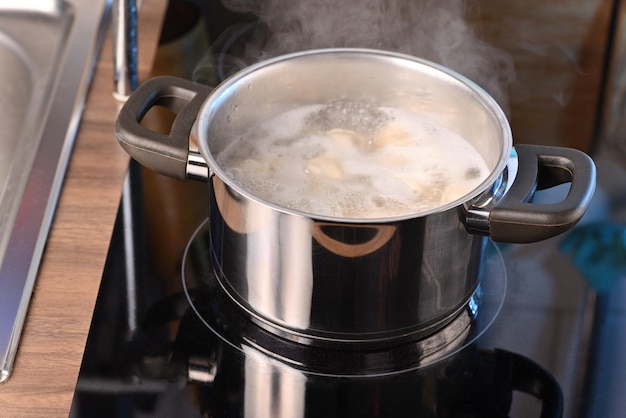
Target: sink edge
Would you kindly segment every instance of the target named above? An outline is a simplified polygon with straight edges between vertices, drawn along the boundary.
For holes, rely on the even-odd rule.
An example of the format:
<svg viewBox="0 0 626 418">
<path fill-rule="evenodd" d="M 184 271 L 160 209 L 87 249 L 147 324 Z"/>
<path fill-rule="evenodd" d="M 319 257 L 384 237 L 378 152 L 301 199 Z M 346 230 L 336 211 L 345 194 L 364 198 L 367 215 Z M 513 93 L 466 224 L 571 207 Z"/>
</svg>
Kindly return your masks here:
<svg viewBox="0 0 626 418">
<path fill-rule="evenodd" d="M 54 92 L 39 143 L 19 207 L 17 217 L 10 236 L 0 272 L 0 294 L 11 294 L 11 306 L 3 306 L 3 315 L 10 313 L 14 319 L 11 327 L 0 328 L 0 384 L 8 380 L 12 372 L 19 341 L 44 249 L 64 179 L 99 52 L 103 44 L 111 9 L 112 0 L 73 0 L 76 14 L 76 26 L 72 31 L 54 88 Z M 37 196 L 26 201 L 25 196 Z"/>
</svg>

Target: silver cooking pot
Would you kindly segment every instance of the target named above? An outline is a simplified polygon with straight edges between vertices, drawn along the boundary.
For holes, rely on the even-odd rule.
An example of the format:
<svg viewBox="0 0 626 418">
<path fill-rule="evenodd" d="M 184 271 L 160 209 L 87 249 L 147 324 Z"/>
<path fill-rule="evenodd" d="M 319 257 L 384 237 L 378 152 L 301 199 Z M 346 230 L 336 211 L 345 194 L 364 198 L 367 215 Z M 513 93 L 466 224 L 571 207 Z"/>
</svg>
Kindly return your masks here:
<svg viewBox="0 0 626 418">
<path fill-rule="evenodd" d="M 280 334 L 305 342 L 384 342 L 433 334 L 476 300 L 487 240 L 510 242 L 533 242 L 555 236 L 571 228 L 583 215 L 595 189 L 595 168 L 591 159 L 581 151 L 557 147 L 518 145 L 513 148 L 509 122 L 495 101 L 477 85 L 449 69 L 418 58 L 384 51 L 357 49 L 330 49 L 301 52 L 275 58 L 243 69 L 214 89 L 179 78 L 154 78 L 137 88 L 120 111 L 115 135 L 125 150 L 145 167 L 179 179 L 201 179 L 209 182 L 210 256 L 222 287 L 259 323 Z M 392 218 L 356 219 L 321 216 L 281 207 L 258 197 L 237 185 L 216 162 L 216 156 L 233 140 L 268 119 L 301 105 L 327 104 L 346 99 L 406 110 L 447 127 L 471 143 L 483 157 L 491 171 L 485 182 L 461 198 L 430 211 Z M 178 115 L 168 136 L 141 127 L 142 117 L 154 106 L 165 106 Z M 571 182 L 568 196 L 558 203 L 531 204 L 535 190 Z M 190 145 L 190 139 L 195 137 L 200 151 Z"/>
</svg>

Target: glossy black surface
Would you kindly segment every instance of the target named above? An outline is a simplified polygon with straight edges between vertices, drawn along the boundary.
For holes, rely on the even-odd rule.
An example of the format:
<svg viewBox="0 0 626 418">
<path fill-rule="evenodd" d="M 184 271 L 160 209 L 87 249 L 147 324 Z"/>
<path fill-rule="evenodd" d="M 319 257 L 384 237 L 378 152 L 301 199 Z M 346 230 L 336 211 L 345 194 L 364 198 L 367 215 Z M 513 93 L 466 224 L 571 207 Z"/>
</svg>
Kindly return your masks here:
<svg viewBox="0 0 626 418">
<path fill-rule="evenodd" d="M 221 308 L 215 311 L 225 329 L 235 329 L 238 340 L 245 342 L 247 353 L 216 336 L 190 307 L 181 274 L 185 245 L 203 219 L 203 186 L 158 178 L 132 167 L 134 277 L 127 274 L 123 216 L 119 215 L 72 408 L 72 417 L 215 416 L 282 416 L 272 408 L 301 411 L 293 416 L 404 416 L 457 416 L 432 407 L 439 402 L 448 407 L 450 402 L 475 402 L 483 417 L 485 405 L 479 395 L 490 391 L 467 392 L 468 382 L 484 373 L 478 364 L 491 362 L 500 350 L 532 360 L 539 375 L 545 370 L 556 379 L 563 393 L 565 417 L 619 417 L 623 410 L 622 386 L 626 376 L 624 356 L 626 345 L 624 294 L 624 227 L 621 221 L 626 206 L 622 196 L 623 168 L 611 160 L 598 155 L 599 187 L 587 216 L 571 233 L 540 243 L 501 246 L 507 272 L 506 293 L 501 310 L 480 338 L 459 352 L 429 367 L 420 367 L 410 372 L 350 380 L 310 372 L 287 354 L 282 361 L 267 352 L 274 336 L 262 331 L 256 336 L 245 330 L 255 326 Z M 508 414 L 512 417 L 540 416 L 541 402 L 516 389 Z M 197 269 L 211 269 L 193 245 L 188 256 Z M 337 358 L 317 350 L 314 357 L 328 367 Z M 210 307 L 205 294 L 195 295 L 191 285 L 188 292 L 200 306 Z M 499 405 L 509 406 L 508 394 L 502 398 L 491 394 L 487 397 Z M 280 406 L 280 398 L 295 398 L 301 403 Z M 454 393 L 472 394 L 463 401 Z M 258 388 L 273 388 L 269 393 L 258 392 Z M 242 320 L 247 329 L 236 331 Z M 176 225 L 162 219 L 178 219 Z M 489 300 L 481 306 L 488 312 Z M 510 387 L 509 383 L 495 387 Z"/>
<path fill-rule="evenodd" d="M 510 352 L 480 348 L 480 337 L 497 315 L 504 297 L 506 276 L 500 255 L 493 247 L 493 267 L 487 270 L 473 301 L 461 312 L 453 316 L 444 330 L 419 340 L 400 340 L 393 346 L 335 345 L 328 347 L 311 346 L 294 338 L 283 338 L 256 323 L 227 296 L 217 282 L 205 255 L 208 239 L 206 224 L 202 223 L 180 261 L 180 272 L 165 278 L 154 272 L 154 259 L 142 234 L 160 226 L 144 213 L 145 202 L 135 199 L 130 206 L 135 209 L 132 218 L 123 217 L 124 206 L 118 219 L 73 407 L 73 416 L 133 416 L 169 414 L 171 410 L 184 409 L 186 416 L 262 417 L 399 416 L 446 417 L 467 416 L 508 416 L 513 390 L 527 392 L 544 399 L 545 416 L 557 416 L 561 406 L 560 388 L 550 375 L 534 362 Z M 135 274 L 128 275 L 124 236 L 124 219 L 128 227 L 131 219 L 134 232 Z M 141 196 L 142 174 L 134 164 L 131 170 L 132 196 Z M 164 243 L 165 250 L 178 252 Z"/>
</svg>

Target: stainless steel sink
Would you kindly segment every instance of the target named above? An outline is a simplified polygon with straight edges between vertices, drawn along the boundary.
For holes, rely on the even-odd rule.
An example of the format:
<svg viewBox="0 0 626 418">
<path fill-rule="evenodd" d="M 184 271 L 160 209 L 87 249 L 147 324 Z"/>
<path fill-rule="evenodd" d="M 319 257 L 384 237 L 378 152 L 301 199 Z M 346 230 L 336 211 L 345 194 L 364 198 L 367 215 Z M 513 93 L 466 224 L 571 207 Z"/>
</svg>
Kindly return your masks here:
<svg viewBox="0 0 626 418">
<path fill-rule="evenodd" d="M 111 0 L 0 0 L 0 383 L 8 379 L 12 369 L 18 343 L 47 236 L 68 162 L 97 54 L 102 43 Z"/>
</svg>

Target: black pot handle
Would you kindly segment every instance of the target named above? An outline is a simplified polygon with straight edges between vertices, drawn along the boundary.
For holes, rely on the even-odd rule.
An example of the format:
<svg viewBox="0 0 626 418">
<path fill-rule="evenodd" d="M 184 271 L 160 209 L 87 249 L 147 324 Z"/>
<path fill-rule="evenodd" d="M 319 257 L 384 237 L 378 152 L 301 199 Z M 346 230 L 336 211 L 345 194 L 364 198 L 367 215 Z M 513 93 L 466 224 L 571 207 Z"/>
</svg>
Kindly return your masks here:
<svg viewBox="0 0 626 418">
<path fill-rule="evenodd" d="M 511 388 L 516 391 L 530 395 L 534 397 L 542 402 L 541 418 L 560 418 L 563 416 L 564 404 L 564 400 L 561 388 L 557 381 L 549 372 L 533 361 L 521 355 L 500 349 L 496 349 L 495 354 L 499 361 L 506 365 L 510 368 L 511 380 Z"/>
<path fill-rule="evenodd" d="M 173 77 L 155 77 L 141 84 L 130 96 L 121 109 L 117 119 L 115 130 L 118 141 L 127 153 L 145 167 L 162 174 L 182 180 L 187 179 L 187 166 L 189 151 L 189 138 L 191 130 L 201 106 L 213 88 L 184 79 Z M 155 106 L 165 107 L 176 114 L 170 133 L 164 134 L 150 130 L 139 124 L 148 111 Z"/>
<path fill-rule="evenodd" d="M 583 152 L 569 148 L 533 145 L 515 145 L 519 165 L 517 175 L 512 186 L 489 212 L 489 234 L 494 241 L 523 243 L 540 241 L 560 234 L 571 228 L 581 219 L 591 200 L 595 189 L 595 166 L 591 158 Z M 567 196 L 560 202 L 545 204 L 533 204 L 532 199 L 536 190 L 544 189 L 571 182 L 570 190 Z"/>
<path fill-rule="evenodd" d="M 489 389 L 483 390 L 483 394 L 476 395 L 479 400 L 482 396 L 483 411 L 494 412 L 498 410 L 498 401 L 502 401 L 504 405 L 508 405 L 506 412 L 502 410 L 496 414 L 483 414 L 489 416 L 508 417 L 511 401 L 515 392 L 523 393 L 532 396 L 542 403 L 540 418 L 563 418 L 564 400 L 561 388 L 557 381 L 548 371 L 532 360 L 519 354 L 502 349 L 480 350 L 481 361 L 479 373 L 486 373 L 493 386 Z M 475 380 L 480 380 L 481 376 L 476 376 Z"/>
<path fill-rule="evenodd" d="M 470 417 L 509 418 L 516 393 L 529 395 L 541 402 L 541 409 L 540 418 L 562 418 L 564 406 L 564 397 L 560 386 L 556 379 L 546 370 L 534 361 L 524 356 L 502 349 L 479 349 L 473 353 L 475 362 L 469 362 L 470 368 L 462 367 L 453 371 L 462 375 L 461 380 L 456 381 L 456 376 L 452 375 L 450 381 L 444 381 L 444 389 L 442 393 L 442 398 L 450 408 L 460 414 L 450 414 L 451 417 Z"/>
</svg>

